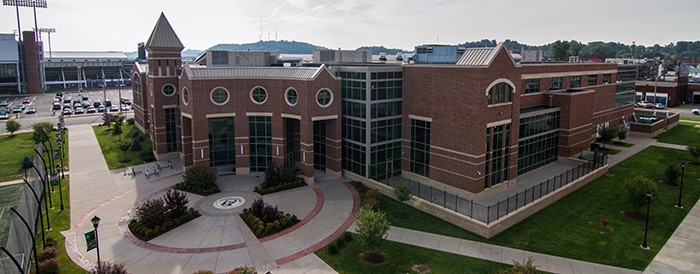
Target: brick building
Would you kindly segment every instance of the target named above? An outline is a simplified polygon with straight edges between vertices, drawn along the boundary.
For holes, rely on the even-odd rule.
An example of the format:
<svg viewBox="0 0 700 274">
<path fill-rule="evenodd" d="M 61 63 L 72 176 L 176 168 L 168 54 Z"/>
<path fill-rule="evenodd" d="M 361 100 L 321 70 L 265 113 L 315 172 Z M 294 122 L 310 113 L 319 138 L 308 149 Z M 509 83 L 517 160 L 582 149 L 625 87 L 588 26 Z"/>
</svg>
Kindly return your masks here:
<svg viewBox="0 0 700 274">
<path fill-rule="evenodd" d="M 181 157 L 185 166 L 212 166 L 221 171 L 244 173 L 261 171 L 271 162 L 300 168 L 306 181 L 312 183 L 316 169 L 336 177 L 347 176 L 379 180 L 399 176 L 477 193 L 507 182 L 515 182 L 518 175 L 552 163 L 560 157 L 575 156 L 589 148 L 599 126 L 605 124 L 624 124 L 632 114 L 633 91 L 618 88 L 618 66 L 614 64 L 518 64 L 503 46 L 457 50 L 456 63 L 372 64 L 361 58 L 350 63 L 307 64 L 303 66 L 285 66 L 276 62 L 275 55 L 259 53 L 244 54 L 224 51 L 210 52 L 193 64 L 180 63 L 180 53 L 184 47 L 162 13 L 147 43 L 148 64 L 135 64 L 132 75 L 136 124 L 151 136 L 157 158 Z"/>
</svg>

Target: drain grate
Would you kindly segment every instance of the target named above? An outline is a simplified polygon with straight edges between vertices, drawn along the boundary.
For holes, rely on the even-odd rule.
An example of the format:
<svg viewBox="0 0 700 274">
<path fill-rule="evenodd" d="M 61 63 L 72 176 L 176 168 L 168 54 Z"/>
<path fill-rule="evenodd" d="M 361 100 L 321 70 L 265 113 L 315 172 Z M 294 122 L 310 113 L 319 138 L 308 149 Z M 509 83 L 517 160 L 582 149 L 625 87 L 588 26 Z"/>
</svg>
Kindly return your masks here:
<svg viewBox="0 0 700 274">
<path fill-rule="evenodd" d="M 425 265 L 413 265 L 412 267 L 412 271 L 417 272 L 421 274 L 428 273 L 432 271 Z"/>
</svg>

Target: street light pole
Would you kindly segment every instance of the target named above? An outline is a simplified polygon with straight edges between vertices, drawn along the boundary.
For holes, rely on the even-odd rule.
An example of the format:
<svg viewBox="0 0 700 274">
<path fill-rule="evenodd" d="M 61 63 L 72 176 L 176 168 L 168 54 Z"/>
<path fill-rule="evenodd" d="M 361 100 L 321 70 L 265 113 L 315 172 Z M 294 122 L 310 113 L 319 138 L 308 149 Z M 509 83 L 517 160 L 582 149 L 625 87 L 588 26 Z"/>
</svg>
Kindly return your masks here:
<svg viewBox="0 0 700 274">
<path fill-rule="evenodd" d="M 646 221 L 645 230 L 644 239 L 643 243 L 641 247 L 644 249 L 649 249 L 647 243 L 648 227 L 649 221 L 650 205 L 653 194 L 650 190 L 646 194 L 646 195 L 648 199 L 648 204 L 647 208 Z"/>
<path fill-rule="evenodd" d="M 686 166 L 686 161 L 682 161 L 681 165 L 682 171 L 681 182 L 679 191 L 679 195 L 678 202 L 676 206 L 677 208 L 682 209 L 683 207 L 681 202 L 683 186 L 684 173 Z"/>
<path fill-rule="evenodd" d="M 99 242 L 98 231 L 98 227 L 100 220 L 101 219 L 97 216 L 95 216 L 91 219 L 91 223 L 93 224 L 94 229 L 96 246 L 97 250 L 97 273 L 100 273 L 100 267 L 101 267 Z"/>
</svg>

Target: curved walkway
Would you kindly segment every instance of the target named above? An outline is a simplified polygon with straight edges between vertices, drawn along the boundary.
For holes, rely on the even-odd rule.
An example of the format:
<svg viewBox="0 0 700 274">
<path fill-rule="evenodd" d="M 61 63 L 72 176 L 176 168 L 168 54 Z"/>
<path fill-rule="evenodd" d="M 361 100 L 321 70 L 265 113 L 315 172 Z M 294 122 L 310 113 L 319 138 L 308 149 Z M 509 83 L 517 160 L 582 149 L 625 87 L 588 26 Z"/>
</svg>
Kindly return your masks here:
<svg viewBox="0 0 700 274">
<path fill-rule="evenodd" d="M 315 185 L 263 196 L 267 203 L 279 206 L 280 210 L 297 215 L 301 221 L 292 227 L 269 237 L 257 239 L 235 211 L 215 212 L 207 208 L 201 216 L 148 242 L 139 241 L 129 231 L 127 226 L 136 204 L 150 198 L 161 196 L 165 191 L 181 180 L 180 161 L 173 161 L 175 170 L 164 169 L 160 177 L 152 177 L 147 181 L 142 174 L 135 177 L 124 175 L 123 170 L 108 171 L 91 126 L 73 126 L 69 136 L 71 144 L 80 144 L 71 148 L 71 230 L 62 232 L 66 237 L 66 249 L 73 260 L 85 269 L 90 269 L 96 264 L 96 250 L 86 251 L 84 233 L 93 229 L 89 220 L 94 214 L 102 218 L 99 226 L 100 254 L 101 260 L 124 263 L 128 271 L 135 273 L 190 273 L 203 269 L 226 272 L 243 265 L 254 267 L 261 273 L 272 269 L 274 273 L 332 273 L 336 272 L 312 253 L 327 244 L 348 229 L 359 207 L 359 198 L 353 187 L 331 178 L 320 178 Z M 218 180 L 223 192 L 246 196 L 246 203 L 238 209 L 246 208 L 255 196 L 250 190 L 261 179 L 253 175 L 221 176 Z M 188 193 L 191 207 L 203 208 L 213 201 L 209 198 Z M 142 170 L 150 165 L 135 167 Z"/>
</svg>

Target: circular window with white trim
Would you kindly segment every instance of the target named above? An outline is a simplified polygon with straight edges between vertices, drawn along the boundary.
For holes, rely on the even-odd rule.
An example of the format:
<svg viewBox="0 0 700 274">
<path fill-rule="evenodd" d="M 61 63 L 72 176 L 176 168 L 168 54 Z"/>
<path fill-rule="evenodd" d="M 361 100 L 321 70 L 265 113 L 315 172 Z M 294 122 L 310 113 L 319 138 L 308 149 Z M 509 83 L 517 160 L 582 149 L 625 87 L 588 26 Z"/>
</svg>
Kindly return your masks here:
<svg viewBox="0 0 700 274">
<path fill-rule="evenodd" d="M 333 100 L 333 96 L 332 92 L 328 89 L 326 88 L 322 88 L 317 92 L 316 97 L 317 104 L 322 107 L 327 107 L 331 105 Z"/>
<path fill-rule="evenodd" d="M 264 103 L 265 103 L 268 97 L 267 91 L 262 87 L 261 86 L 257 86 L 252 89 L 250 94 L 251 98 L 252 101 L 256 104 L 260 105 Z"/>
<path fill-rule="evenodd" d="M 295 106 L 297 104 L 298 100 L 298 92 L 293 88 L 291 87 L 287 89 L 285 93 L 285 97 L 287 104 L 291 106 Z"/>
<path fill-rule="evenodd" d="M 187 105 L 188 105 L 190 97 L 189 90 L 185 87 L 184 89 L 183 87 L 182 99 L 184 104 Z"/>
<path fill-rule="evenodd" d="M 175 94 L 175 87 L 171 84 L 165 84 L 162 88 L 162 92 L 164 95 L 169 97 Z"/>
<path fill-rule="evenodd" d="M 217 87 L 212 90 L 210 94 L 210 98 L 213 103 L 217 105 L 223 105 L 227 103 L 229 101 L 230 97 L 229 91 L 222 87 Z"/>
</svg>

